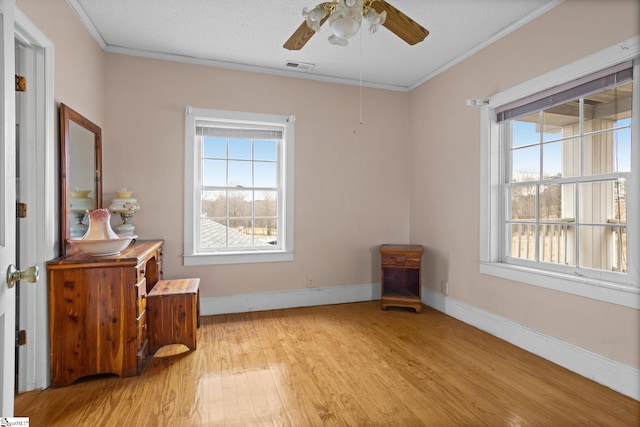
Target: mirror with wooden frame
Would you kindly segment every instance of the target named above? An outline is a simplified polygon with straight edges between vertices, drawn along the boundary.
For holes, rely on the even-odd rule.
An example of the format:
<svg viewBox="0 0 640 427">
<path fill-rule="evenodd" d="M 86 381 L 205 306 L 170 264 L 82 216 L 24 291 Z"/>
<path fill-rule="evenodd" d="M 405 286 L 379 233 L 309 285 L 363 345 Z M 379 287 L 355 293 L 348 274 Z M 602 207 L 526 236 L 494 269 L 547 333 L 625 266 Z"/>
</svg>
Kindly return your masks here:
<svg viewBox="0 0 640 427">
<path fill-rule="evenodd" d="M 65 255 L 77 251 L 75 247 L 69 243 L 68 239 L 82 237 L 88 228 L 86 211 L 102 207 L 102 154 L 101 150 L 102 140 L 101 128 L 83 116 L 66 105 L 61 103 L 59 112 L 60 122 L 60 206 L 61 254 Z"/>
</svg>

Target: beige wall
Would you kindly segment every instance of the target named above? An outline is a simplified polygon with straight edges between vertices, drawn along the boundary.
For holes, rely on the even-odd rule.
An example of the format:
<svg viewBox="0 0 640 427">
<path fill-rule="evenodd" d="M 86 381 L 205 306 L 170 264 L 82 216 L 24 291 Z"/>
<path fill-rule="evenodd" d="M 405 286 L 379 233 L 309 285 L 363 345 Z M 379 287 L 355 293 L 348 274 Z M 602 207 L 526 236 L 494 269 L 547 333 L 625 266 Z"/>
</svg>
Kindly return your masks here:
<svg viewBox="0 0 640 427">
<path fill-rule="evenodd" d="M 192 276 L 202 277 L 201 294 L 206 297 L 305 288 L 307 275 L 314 276 L 317 287 L 375 283 L 379 281 L 376 247 L 383 242 L 408 242 L 408 94 L 366 89 L 362 92 L 364 125 L 360 125 L 360 93 L 356 87 L 277 77 L 104 53 L 83 26 L 65 0 L 17 0 L 17 6 L 55 45 L 55 102 L 64 102 L 103 128 L 103 185 L 105 206 L 110 202 L 115 190 L 125 186 L 134 190 L 143 209 L 133 218 L 140 238 L 161 238 L 166 240 L 164 269 L 166 278 Z M 196 107 L 296 115 L 295 176 L 295 260 L 291 262 L 209 267 L 182 267 L 184 176 L 184 111 L 187 104 Z"/>
<path fill-rule="evenodd" d="M 359 89 L 354 87 L 108 54 L 104 53 L 81 25 L 65 0 L 17 0 L 18 7 L 55 43 L 55 97 L 101 125 L 104 131 L 104 179 L 105 203 L 109 202 L 116 188 L 132 187 L 143 209 L 133 219 L 140 237 L 166 239 L 165 272 L 167 277 L 201 276 L 203 297 L 304 288 L 307 275 L 315 275 L 318 287 L 373 283 L 379 281 L 376 246 L 384 242 L 413 242 L 425 245 L 425 285 L 436 291 L 441 280 L 448 280 L 451 297 L 636 367 L 640 365 L 640 315 L 637 311 L 478 274 L 479 242 L 479 110 L 465 106 L 465 99 L 485 97 L 637 34 L 638 2 L 634 0 L 588 1 L 570 0 L 408 94 L 370 89 L 364 89 L 364 126 L 359 124 Z M 296 115 L 295 236 L 296 253 L 294 262 L 208 267 L 185 267 L 181 266 L 184 174 L 184 110 L 187 106 Z"/>
<path fill-rule="evenodd" d="M 435 291 L 439 291 L 441 281 L 449 281 L 449 295 L 453 298 L 632 366 L 640 367 L 640 311 L 479 274 L 479 242 L 480 110 L 465 105 L 465 99 L 486 97 L 612 45 L 639 33 L 640 2 L 633 0 L 618 0 L 607 2 L 569 0 L 418 88 L 410 94 L 411 164 L 411 242 L 426 245 L 426 260 L 425 285 Z"/>
<path fill-rule="evenodd" d="M 17 9 L 23 12 L 54 45 L 55 64 L 54 69 L 54 93 L 56 104 L 64 103 L 101 127 L 104 121 L 104 98 L 105 54 L 98 43 L 92 38 L 68 4 L 66 0 L 16 0 Z M 102 131 L 108 134 L 107 129 Z"/>
<path fill-rule="evenodd" d="M 110 200 L 115 190 L 124 187 L 133 189 L 142 208 L 134 218 L 137 234 L 144 238 L 165 238 L 164 269 L 166 277 L 200 277 L 202 296 L 219 296 L 305 288 L 307 275 L 314 275 L 317 287 L 369 284 L 379 281 L 376 247 L 385 242 L 408 242 L 408 94 L 381 90 L 365 89 L 363 93 L 363 122 L 360 126 L 359 91 L 356 87 L 140 58 L 110 53 L 107 58 L 106 126 L 110 136 L 103 146 L 105 202 Z M 290 115 L 296 115 L 295 151 L 295 261 L 288 262 L 192 267 L 182 266 L 183 236 L 184 165 L 184 111 L 188 105 L 195 107 Z"/>
</svg>

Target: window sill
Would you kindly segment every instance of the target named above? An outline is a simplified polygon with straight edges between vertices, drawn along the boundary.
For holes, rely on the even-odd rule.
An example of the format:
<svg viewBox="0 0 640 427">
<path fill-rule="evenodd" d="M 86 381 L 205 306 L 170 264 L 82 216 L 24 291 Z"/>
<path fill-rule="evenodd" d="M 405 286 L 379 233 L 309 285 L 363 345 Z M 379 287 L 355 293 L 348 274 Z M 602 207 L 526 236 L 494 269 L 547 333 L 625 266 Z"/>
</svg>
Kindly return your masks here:
<svg viewBox="0 0 640 427">
<path fill-rule="evenodd" d="M 295 254 L 291 251 L 265 251 L 261 252 L 244 252 L 204 254 L 183 255 L 183 265 L 188 266 L 216 265 L 231 264 L 256 263 L 269 262 L 278 262 L 293 261 Z"/>
<path fill-rule="evenodd" d="M 567 293 L 640 310 L 640 288 L 613 282 L 577 276 L 503 263 L 480 262 L 480 273 L 529 284 L 548 289 Z"/>
</svg>

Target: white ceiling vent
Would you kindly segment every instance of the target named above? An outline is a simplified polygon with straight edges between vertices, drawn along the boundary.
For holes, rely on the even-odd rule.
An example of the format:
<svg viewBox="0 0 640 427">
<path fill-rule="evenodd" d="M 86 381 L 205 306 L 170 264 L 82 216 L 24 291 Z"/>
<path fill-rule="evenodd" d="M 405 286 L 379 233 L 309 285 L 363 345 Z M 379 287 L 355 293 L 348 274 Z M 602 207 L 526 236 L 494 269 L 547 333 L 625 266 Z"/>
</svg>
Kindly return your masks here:
<svg viewBox="0 0 640 427">
<path fill-rule="evenodd" d="M 315 64 L 292 61 L 287 60 L 285 63 L 284 68 L 303 72 L 307 72 L 311 70 L 314 66 L 314 65 Z"/>
</svg>

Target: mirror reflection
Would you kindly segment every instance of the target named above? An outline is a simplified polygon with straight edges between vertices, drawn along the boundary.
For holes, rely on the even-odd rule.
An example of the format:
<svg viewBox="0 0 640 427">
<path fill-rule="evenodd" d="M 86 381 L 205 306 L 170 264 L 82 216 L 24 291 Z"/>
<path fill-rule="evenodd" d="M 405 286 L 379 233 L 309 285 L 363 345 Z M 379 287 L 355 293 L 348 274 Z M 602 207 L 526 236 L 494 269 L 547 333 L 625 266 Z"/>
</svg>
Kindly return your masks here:
<svg viewBox="0 0 640 427">
<path fill-rule="evenodd" d="M 75 249 L 68 242 L 68 238 L 78 238 L 84 235 L 88 227 L 86 211 L 102 207 L 101 150 L 101 128 L 83 116 L 64 104 L 60 104 L 60 130 L 61 212 L 61 251 L 63 255 L 71 252 Z"/>
<path fill-rule="evenodd" d="M 86 216 L 86 211 L 95 209 L 94 179 L 95 159 L 94 134 L 87 129 L 82 127 L 76 123 L 71 122 L 69 127 L 70 145 L 69 153 L 71 166 L 67 178 L 70 182 L 70 209 L 72 218 L 72 222 L 70 226 L 70 238 L 82 237 L 87 230 L 88 226 Z"/>
</svg>

